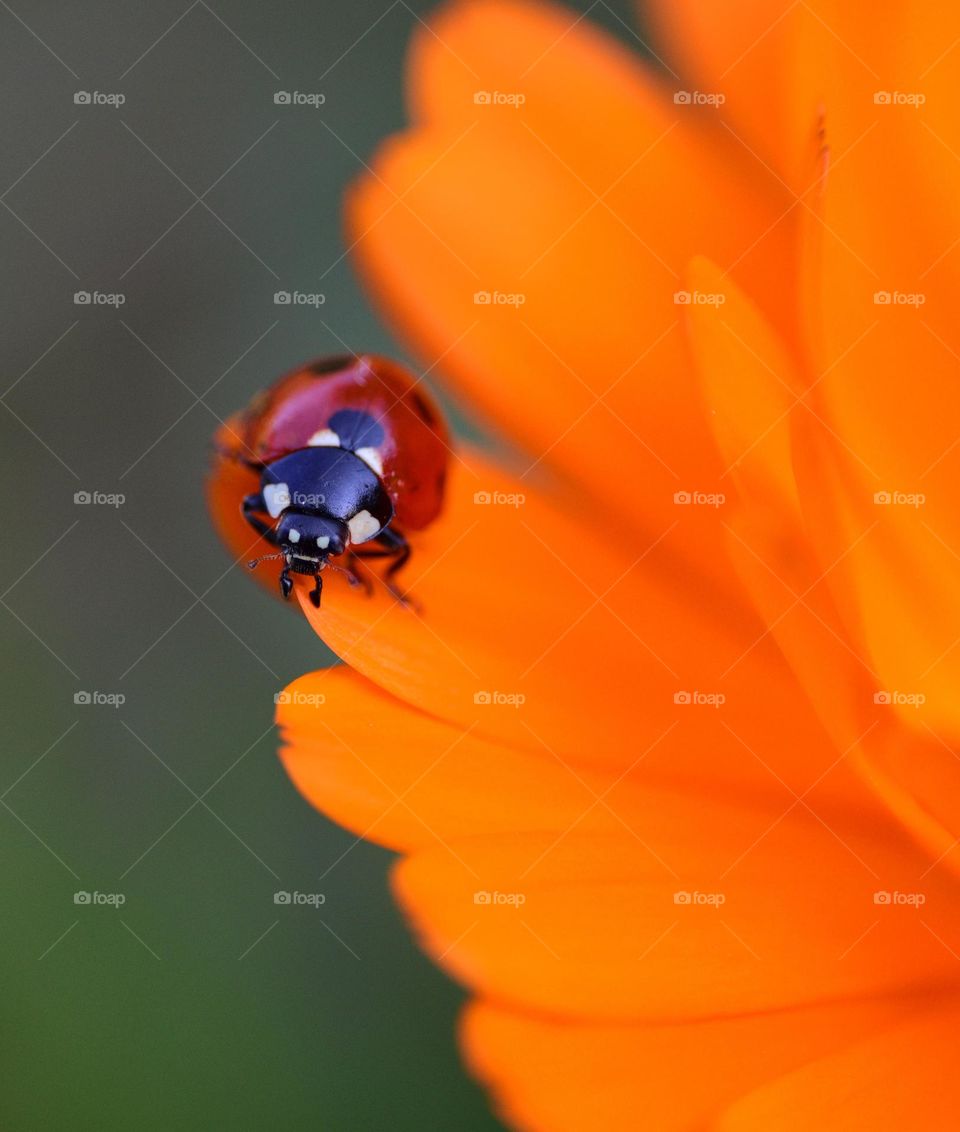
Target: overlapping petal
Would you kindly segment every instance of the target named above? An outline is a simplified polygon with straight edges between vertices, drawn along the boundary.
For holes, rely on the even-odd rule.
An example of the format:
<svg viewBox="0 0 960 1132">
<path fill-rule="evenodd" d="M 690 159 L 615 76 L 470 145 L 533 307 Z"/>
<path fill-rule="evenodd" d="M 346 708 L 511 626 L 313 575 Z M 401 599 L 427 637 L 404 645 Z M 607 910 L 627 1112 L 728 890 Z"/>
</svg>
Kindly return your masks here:
<svg viewBox="0 0 960 1132">
<path fill-rule="evenodd" d="M 960 1099 L 952 1058 L 954 1037 L 960 1013 L 956 998 L 950 995 L 933 1004 L 915 1018 L 818 1059 L 757 1090 L 733 1106 L 716 1125 L 718 1132 L 746 1132 L 765 1127 L 801 1132 L 813 1127 L 829 1132 L 897 1132 L 908 1127 L 933 1132 L 946 1131 L 955 1125 L 957 1104 Z"/>
<path fill-rule="evenodd" d="M 792 319 L 790 258 L 795 237 L 786 191 L 774 179 L 743 176 L 753 159 L 692 107 L 677 106 L 625 51 L 563 9 L 523 2 L 455 4 L 417 40 L 413 55 L 414 129 L 387 143 L 348 197 L 347 218 L 355 256 L 389 317 L 428 365 L 437 364 L 452 386 L 525 449 L 528 467 L 544 467 L 590 490 L 594 508 L 626 534 L 657 535 L 672 517 L 675 491 L 712 489 L 720 468 L 686 360 L 681 324 L 682 271 L 691 254 L 706 252 L 764 297 L 769 315 L 783 329 Z M 695 537 L 683 526 L 670 537 L 688 552 L 711 550 L 721 536 L 705 524 Z M 477 92 L 525 97 L 520 107 L 475 104 Z M 476 293 L 491 295 L 491 303 L 477 305 Z"/>
<path fill-rule="evenodd" d="M 688 795 L 674 804 L 668 796 L 659 799 L 659 819 L 651 807 L 637 824 L 638 835 L 569 833 L 557 837 L 521 833 L 451 842 L 415 853 L 396 866 L 394 890 L 411 917 L 427 952 L 475 991 L 521 1008 L 580 1018 L 670 1021 L 767 1010 L 951 983 L 955 977 L 960 930 L 952 877 L 929 873 L 918 886 L 927 858 L 891 828 L 873 837 L 846 825 L 840 834 L 806 811 L 772 814 L 762 826 L 736 806 L 706 804 Z M 926 903 L 878 903 L 876 893 L 921 894 Z M 500 894 L 489 904 L 477 903 L 477 893 Z"/>
<path fill-rule="evenodd" d="M 404 579 L 420 610 L 400 605 L 381 587 L 371 600 L 332 577 L 329 601 L 315 611 L 301 582 L 298 591 L 304 612 L 329 646 L 363 676 L 400 699 L 459 729 L 473 727 L 477 736 L 540 754 L 545 751 L 572 762 L 638 772 L 656 780 L 711 787 L 726 781 L 747 792 L 789 800 L 814 787 L 827 803 L 860 796 L 855 782 L 802 694 L 774 639 L 747 605 L 717 604 L 677 562 L 657 555 L 655 546 L 637 547 L 632 557 L 495 466 L 467 453 L 452 472 L 445 515 L 417 538 Z M 476 485 L 482 485 L 491 502 L 476 502 Z M 783 735 L 783 717 L 791 718 L 790 736 Z"/>
<path fill-rule="evenodd" d="M 667 1132 L 712 1128 L 728 1105 L 735 1105 L 743 1095 L 872 1034 L 879 1033 L 921 1008 L 908 1000 L 881 1000 L 679 1024 L 644 1025 L 564 1022 L 512 1011 L 484 1001 L 467 1011 L 462 1030 L 471 1068 L 494 1091 L 501 1112 L 512 1127 L 553 1132 L 576 1132 L 600 1127 L 611 1132 L 631 1132 L 642 1127 Z M 911 1083 L 915 1057 L 900 1062 L 892 1076 Z M 781 1128 L 772 1120 L 746 1128 Z"/>
</svg>

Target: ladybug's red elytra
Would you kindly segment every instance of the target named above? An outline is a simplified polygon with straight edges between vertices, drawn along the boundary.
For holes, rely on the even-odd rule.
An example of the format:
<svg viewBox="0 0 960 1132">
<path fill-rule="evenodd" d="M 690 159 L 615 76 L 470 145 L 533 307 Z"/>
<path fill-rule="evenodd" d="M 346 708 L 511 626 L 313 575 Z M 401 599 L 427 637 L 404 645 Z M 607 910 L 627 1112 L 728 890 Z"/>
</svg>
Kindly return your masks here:
<svg viewBox="0 0 960 1132">
<path fill-rule="evenodd" d="M 404 532 L 424 528 L 441 513 L 449 450 L 448 431 L 438 408 L 420 382 L 400 364 L 378 356 L 362 355 L 321 359 L 286 374 L 217 432 L 211 499 L 218 525 L 225 530 L 227 517 L 216 514 L 217 508 L 230 504 L 239 509 L 251 528 L 277 550 L 248 563 L 251 568 L 266 560 L 280 561 L 279 590 L 286 599 L 293 589 L 292 573 L 313 576 L 312 603 L 319 608 L 322 589 L 321 572 L 328 567 L 344 571 L 351 584 L 370 585 L 358 568 L 360 558 L 390 558 L 384 579 L 394 596 L 403 599 L 394 578 L 411 554 Z M 234 490 L 238 471 L 246 472 L 246 490 Z"/>
</svg>

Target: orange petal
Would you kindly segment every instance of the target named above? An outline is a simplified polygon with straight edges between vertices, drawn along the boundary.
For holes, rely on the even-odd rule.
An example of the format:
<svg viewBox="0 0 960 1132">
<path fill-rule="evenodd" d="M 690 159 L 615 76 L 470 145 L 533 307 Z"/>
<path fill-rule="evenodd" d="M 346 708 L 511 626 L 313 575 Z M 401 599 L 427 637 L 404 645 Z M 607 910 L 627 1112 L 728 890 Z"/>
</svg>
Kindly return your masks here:
<svg viewBox="0 0 960 1132">
<path fill-rule="evenodd" d="M 822 777 L 824 794 L 843 794 L 848 771 L 798 692 L 796 683 L 761 623 L 746 608 L 715 602 L 656 547 L 640 548 L 629 558 L 607 547 L 601 536 L 552 508 L 542 497 L 474 457 L 453 467 L 444 516 L 414 539 L 414 555 L 403 579 L 423 613 L 398 604 L 381 589 L 373 600 L 349 591 L 339 578 L 330 578 L 321 611 L 311 606 L 303 578 L 297 584 L 303 610 L 320 636 L 340 657 L 381 688 L 458 728 L 512 747 L 598 765 L 690 785 L 732 781 L 749 790 L 789 800 Z M 783 718 L 791 719 L 790 735 L 784 735 Z"/>
<path fill-rule="evenodd" d="M 937 589 L 949 577 L 931 568 L 925 576 L 916 560 L 934 540 L 929 529 L 923 530 L 922 510 L 894 504 L 878 505 L 824 441 L 816 423 L 801 432 L 798 463 L 815 543 L 820 547 L 821 563 L 833 557 L 821 573 L 857 650 L 861 650 L 873 678 L 858 690 L 861 716 L 873 729 L 862 751 L 865 770 L 872 783 L 939 859 L 957 869 L 960 865 L 955 851 L 960 830 L 960 767 L 954 749 L 958 736 L 954 689 L 956 616 L 950 608 L 955 595 L 945 598 Z"/>
<path fill-rule="evenodd" d="M 574 825 L 591 830 L 622 828 L 623 814 L 639 813 L 638 788 L 626 783 L 611 791 L 618 773 L 573 768 L 543 749 L 537 754 L 505 747 L 411 708 L 345 667 L 304 676 L 288 687 L 278 707 L 277 720 L 283 734 L 282 760 L 297 789 L 312 803 L 348 830 L 392 849 L 408 850 L 470 836 L 522 829 L 560 831 Z"/>
<path fill-rule="evenodd" d="M 306 675 L 289 686 L 281 697 L 276 717 L 285 741 L 280 755 L 295 785 L 312 804 L 351 831 L 392 849 L 408 851 L 478 835 L 521 831 L 621 833 L 631 829 L 644 838 L 661 825 L 663 806 L 677 808 L 677 795 L 663 784 L 669 775 L 650 773 L 642 764 L 632 772 L 569 761 L 541 745 L 535 752 L 507 747 L 478 736 L 475 727 L 463 729 L 409 707 L 344 666 Z M 696 793 L 691 781 L 685 794 L 684 820 L 696 824 L 701 811 L 711 812 L 723 772 L 707 761 L 699 777 L 711 784 Z M 760 809 L 752 822 L 746 814 L 741 822 L 753 838 L 766 828 L 771 816 Z M 832 810 L 818 802 L 818 811 L 831 820 L 846 820 L 854 810 Z M 860 820 L 869 813 L 869 797 L 852 796 Z"/>
<path fill-rule="evenodd" d="M 745 0 L 734 7 L 719 0 L 664 0 L 653 5 L 651 13 L 661 47 L 687 84 L 724 98 L 720 113 L 726 127 L 761 168 L 772 168 L 802 196 L 807 188 L 806 157 L 812 121 L 824 110 L 830 131 L 841 118 L 844 124 L 834 138 L 844 149 L 874 117 L 876 93 L 914 91 L 928 79 L 926 72 L 953 37 L 942 21 L 921 8 L 895 2 L 884 3 L 871 19 L 860 8 L 836 0 L 796 3 L 791 0 Z M 921 33 L 927 49 L 916 52 L 912 67 L 904 62 Z M 848 138 L 846 124 L 855 127 Z"/>
<path fill-rule="evenodd" d="M 803 380 L 795 359 L 788 354 L 746 295 L 731 286 L 724 308 L 695 307 L 690 312 L 691 339 L 717 438 L 728 465 L 727 474 L 737 493 L 727 512 L 728 552 L 745 587 L 816 708 L 839 751 L 848 754 L 858 748 L 879 720 L 870 717 L 875 673 L 850 639 L 824 580 L 825 573 L 810 542 L 800 505 L 794 469 L 794 420 L 812 412 L 804 398 Z M 718 268 L 701 259 L 690 265 L 691 285 L 708 289 L 717 285 Z"/>
<path fill-rule="evenodd" d="M 819 207 L 806 215 L 810 267 L 804 288 L 816 349 L 810 376 L 812 414 L 796 423 L 795 449 L 810 540 L 849 640 L 873 673 L 873 688 L 895 701 L 880 708 L 864 766 L 877 788 L 938 855 L 947 851 L 960 833 L 960 769 L 952 752 L 960 736 L 960 722 L 955 703 L 960 538 L 956 486 L 957 357 L 960 346 L 955 317 L 959 278 L 954 224 L 960 163 L 953 148 L 956 69 L 949 64 L 954 32 L 919 8 L 894 4 L 881 20 L 862 21 L 861 36 L 877 36 L 868 53 L 856 37 L 821 45 L 820 61 L 832 156 Z M 840 65 L 851 45 L 883 80 Z M 921 708 L 896 702 L 897 694 L 926 698 Z"/>
<path fill-rule="evenodd" d="M 926 694 L 928 723 L 950 742 L 960 736 L 960 718 L 954 696 L 960 658 L 954 649 L 960 617 L 960 511 L 958 507 L 956 426 L 960 416 L 960 393 L 956 379 L 960 342 L 954 323 L 959 280 L 944 257 L 956 236 L 941 229 L 918 178 L 908 135 L 922 132 L 923 107 L 906 120 L 907 107 L 877 106 L 873 130 L 846 160 L 834 162 L 827 180 L 823 226 L 813 228 L 822 245 L 820 288 L 814 293 L 822 332 L 811 405 L 818 416 L 805 422 L 806 436 L 798 446 L 811 487 L 805 496 L 811 529 L 825 566 L 850 550 L 830 580 L 854 630 L 861 634 L 884 688 Z M 876 188 L 864 194 L 866 176 Z"/>
<path fill-rule="evenodd" d="M 539 834 L 472 838 L 415 854 L 395 867 L 394 888 L 429 954 L 474 991 L 520 1007 L 581 1018 L 671 1020 L 758 1011 L 859 996 L 955 979 L 960 923 L 953 881 L 931 874 L 918 884 L 926 859 L 891 828 L 871 838 L 848 826 L 829 828 L 807 813 L 773 814 L 765 824 L 716 803 L 712 814 L 688 802 L 663 799 L 660 821 L 651 813 L 636 837 L 569 834 L 555 838 Z"/>
<path fill-rule="evenodd" d="M 960 1012 L 956 999 L 952 997 L 930 1007 L 923 1015 L 800 1067 L 785 1077 L 760 1088 L 734 1105 L 715 1126 L 718 1132 L 750 1132 L 762 1128 L 775 1128 L 784 1132 L 804 1132 L 811 1128 L 831 1132 L 899 1132 L 903 1129 L 945 1130 L 955 1127 L 960 1095 L 955 1067 L 955 1041 Z"/>
<path fill-rule="evenodd" d="M 960 766 L 949 745 L 933 732 L 926 705 L 875 702 L 876 694 L 911 687 L 874 669 L 878 654 L 863 647 L 886 629 L 907 632 L 899 613 L 874 606 L 875 625 L 862 623 L 867 593 L 888 594 L 895 584 L 887 572 L 901 555 L 877 525 L 891 512 L 864 503 L 854 510 L 848 486 L 826 474 L 839 443 L 796 390 L 800 378 L 748 300 L 734 292 L 721 312 L 699 307 L 691 312 L 692 337 L 717 433 L 739 493 L 729 520 L 730 552 L 746 588 L 841 751 L 846 752 L 888 804 L 924 839 L 936 857 L 955 863 L 953 848 L 960 825 Z M 801 514 L 793 470 L 794 453 L 801 472 L 809 527 Z M 709 288 L 716 269 L 701 262 L 692 268 L 692 279 Z M 833 561 L 819 560 L 816 545 L 828 546 Z M 914 634 L 922 622 L 917 617 L 911 626 Z"/>
<path fill-rule="evenodd" d="M 781 191 L 750 177 L 736 178 L 745 160 L 724 138 L 693 124 L 622 49 L 561 11 L 544 5 L 484 3 L 447 8 L 435 36 L 422 32 L 413 59 L 414 97 L 422 127 L 388 144 L 347 200 L 349 229 L 363 274 L 424 359 L 441 364 L 452 383 L 498 425 L 509 427 L 535 461 L 588 485 L 597 506 L 615 512 L 621 529 L 657 530 L 677 490 L 710 490 L 718 468 L 686 362 L 676 301 L 683 265 L 694 252 L 707 251 L 739 278 L 748 278 L 782 324 L 791 305 L 788 226 L 776 222 L 786 209 Z M 518 110 L 473 105 L 471 91 L 518 88 L 529 98 Z M 520 295 L 520 307 L 475 304 L 476 292 Z M 644 489 L 625 500 L 624 467 Z"/>
<path fill-rule="evenodd" d="M 695 86 L 701 92 L 723 96 L 721 114 L 744 143 L 775 166 L 780 175 L 789 178 L 794 171 L 799 145 L 791 112 L 791 83 L 797 70 L 798 32 L 804 14 L 793 0 L 744 0 L 734 7 L 720 0 L 664 0 L 651 6 L 649 14 L 658 33 L 658 45 L 678 71 L 677 85 Z"/>
<path fill-rule="evenodd" d="M 714 1114 L 743 1094 L 887 1026 L 910 1010 L 907 1002 L 878 1001 L 673 1025 L 582 1024 L 523 1015 L 483 1001 L 468 1009 L 462 1023 L 462 1039 L 471 1070 L 493 1091 L 501 1116 L 513 1126 L 535 1132 L 633 1132 L 642 1127 L 664 1132 L 682 1132 L 707 1127 Z M 770 1121 L 750 1128 L 780 1128 Z"/>
</svg>

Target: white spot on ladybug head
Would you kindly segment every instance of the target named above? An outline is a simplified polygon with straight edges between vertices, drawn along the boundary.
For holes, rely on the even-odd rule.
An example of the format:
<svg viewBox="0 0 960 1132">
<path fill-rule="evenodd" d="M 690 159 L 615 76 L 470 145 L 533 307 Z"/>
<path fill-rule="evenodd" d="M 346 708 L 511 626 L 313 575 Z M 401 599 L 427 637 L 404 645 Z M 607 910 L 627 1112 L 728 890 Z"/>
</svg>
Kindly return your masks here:
<svg viewBox="0 0 960 1132">
<path fill-rule="evenodd" d="M 318 536 L 316 540 L 317 547 L 320 549 L 325 549 L 329 546 L 330 540 L 329 536 Z"/>
<path fill-rule="evenodd" d="M 340 447 L 340 439 L 337 433 L 332 430 L 327 428 L 315 432 L 307 441 L 308 446 L 317 446 Z"/>
<path fill-rule="evenodd" d="M 266 484 L 261 491 L 267 511 L 272 518 L 277 518 L 283 510 L 290 506 L 291 500 L 288 484 L 284 483 Z"/>
<path fill-rule="evenodd" d="M 378 476 L 382 476 L 383 470 L 381 457 L 379 451 L 373 447 L 363 447 L 356 449 L 355 454 L 369 466 Z"/>
<path fill-rule="evenodd" d="M 301 537 L 299 530 L 291 528 L 288 532 L 287 537 L 289 542 L 295 544 L 299 542 Z"/>
<path fill-rule="evenodd" d="M 362 510 L 352 517 L 348 522 L 351 540 L 354 544 L 364 542 L 378 534 L 381 529 L 381 523 L 366 510 Z"/>
</svg>

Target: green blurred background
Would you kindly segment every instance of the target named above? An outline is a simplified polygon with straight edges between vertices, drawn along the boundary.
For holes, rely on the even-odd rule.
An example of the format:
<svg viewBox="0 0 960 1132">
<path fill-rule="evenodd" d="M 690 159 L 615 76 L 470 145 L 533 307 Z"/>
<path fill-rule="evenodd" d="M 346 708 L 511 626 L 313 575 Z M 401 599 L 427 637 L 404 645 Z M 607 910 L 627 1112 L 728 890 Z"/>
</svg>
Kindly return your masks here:
<svg viewBox="0 0 960 1132">
<path fill-rule="evenodd" d="M 0 53 L 4 386 L 0 456 L 8 489 L 0 579 L 5 670 L 0 827 L 2 855 L 2 1129 L 493 1129 L 499 1126 L 459 1064 L 452 1035 L 462 995 L 416 950 L 385 889 L 390 854 L 355 840 L 310 809 L 289 784 L 275 755 L 272 696 L 292 678 L 333 660 L 302 621 L 262 593 L 220 549 L 206 519 L 202 488 L 211 430 L 258 389 L 300 360 L 349 348 L 400 353 L 366 303 L 343 253 L 338 199 L 381 138 L 402 125 L 402 59 L 406 41 L 431 4 L 364 0 L 349 3 L 218 1 L 51 3 L 0 5 Z M 628 4 L 578 6 L 631 43 Z M 323 908 L 276 906 L 276 890 L 325 893 Z M 325 294 L 320 307 L 275 306 L 279 290 Z M 324 94 L 322 108 L 274 104 L 279 90 Z M 76 892 L 122 893 L 123 907 L 75 903 Z M 124 295 L 123 306 L 74 303 L 78 291 Z M 122 506 L 75 503 L 76 492 L 124 494 Z M 121 706 L 74 703 L 80 691 L 126 697 Z M 78 91 L 126 97 L 122 105 L 74 103 Z"/>
</svg>

